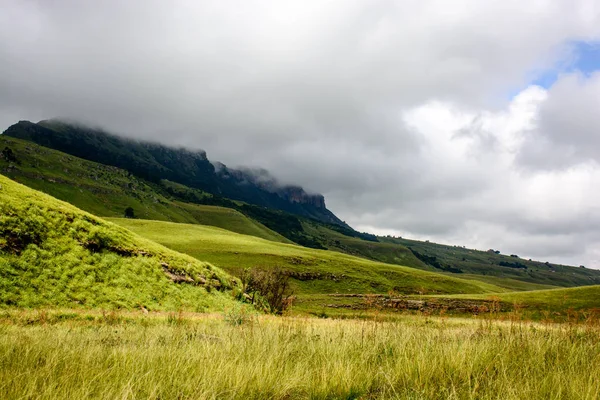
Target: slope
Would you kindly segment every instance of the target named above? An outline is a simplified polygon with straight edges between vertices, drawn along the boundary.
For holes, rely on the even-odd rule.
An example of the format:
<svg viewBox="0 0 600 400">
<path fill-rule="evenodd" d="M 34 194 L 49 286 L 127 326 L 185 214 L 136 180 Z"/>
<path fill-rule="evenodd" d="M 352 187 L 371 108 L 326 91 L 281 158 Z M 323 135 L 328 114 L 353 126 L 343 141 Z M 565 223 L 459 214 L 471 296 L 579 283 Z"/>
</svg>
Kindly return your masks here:
<svg viewBox="0 0 600 400">
<path fill-rule="evenodd" d="M 481 251 L 455 246 L 398 238 L 387 237 L 379 238 L 381 242 L 397 244 L 407 247 L 419 259 L 440 271 L 454 271 L 474 278 L 478 276 L 483 280 L 515 290 L 520 290 L 513 281 L 519 281 L 521 285 L 526 284 L 528 288 L 533 288 L 530 284 L 566 287 L 600 284 L 600 270 L 561 265 L 548 262 L 541 262 L 521 258 L 516 255 L 505 255 L 491 249 L 487 251 Z"/>
<path fill-rule="evenodd" d="M 240 275 L 245 268 L 269 268 L 280 267 L 289 270 L 298 294 L 337 293 L 385 293 L 391 290 L 402 293 L 491 293 L 503 290 L 499 287 L 481 282 L 461 279 L 407 267 L 372 261 L 336 252 L 306 248 L 298 246 L 273 242 L 250 236 L 237 234 L 213 227 L 143 220 L 119 219 L 109 219 L 113 222 L 129 229 L 147 238 L 173 249 L 207 261 L 235 275 Z"/>
<path fill-rule="evenodd" d="M 128 139 L 80 124 L 53 119 L 34 123 L 27 121 L 21 121 L 9 127 L 3 134 L 12 137 L 24 139 L 92 161 L 122 168 L 139 177 L 155 183 L 165 179 L 214 194 L 260 206 L 276 209 L 334 224 L 346 225 L 326 208 L 323 196 L 307 194 L 301 187 L 277 185 L 273 179 L 265 186 L 263 176 L 257 177 L 252 171 L 230 169 L 220 164 L 218 171 L 208 159 L 204 151 L 194 151 L 166 146 L 157 143 L 145 142 Z"/>
<path fill-rule="evenodd" d="M 233 304 L 233 298 L 225 292 L 238 283 L 220 269 L 207 263 L 173 251 L 134 234 L 127 230 L 82 211 L 71 205 L 26 187 L 0 175 L 0 304 L 21 307 L 61 306 L 99 308 L 130 308 L 143 306 L 149 309 L 177 310 L 181 308 L 200 311 L 214 310 Z"/>
<path fill-rule="evenodd" d="M 217 226 L 240 233 L 253 235 L 270 240 L 288 242 L 285 238 L 239 212 L 233 209 L 216 206 L 191 204 L 174 200 L 169 190 L 174 191 L 172 182 L 164 181 L 159 186 L 136 177 L 121 169 L 85 160 L 23 140 L 0 135 L 0 149 L 4 149 L 0 156 L 0 171 L 8 177 L 30 187 L 72 204 L 77 207 L 101 217 L 114 217 L 123 216 L 126 208 L 131 207 L 136 217 L 151 219 L 203 224 Z"/>
<path fill-rule="evenodd" d="M 131 207 L 138 218 L 210 225 L 271 240 L 288 243 L 292 241 L 307 247 L 333 250 L 381 262 L 402 265 L 468 279 L 475 279 L 513 291 L 600 284 L 600 271 L 526 260 L 505 255 L 401 238 L 381 237 L 357 232 L 349 228 L 300 217 L 280 211 L 251 205 L 217 196 L 170 181 L 162 180 L 158 183 L 151 183 L 120 169 L 81 159 L 22 140 L 0 134 L 0 172 L 33 188 L 43 191 L 96 215 L 118 217 L 123 215 L 126 208 Z"/>
</svg>

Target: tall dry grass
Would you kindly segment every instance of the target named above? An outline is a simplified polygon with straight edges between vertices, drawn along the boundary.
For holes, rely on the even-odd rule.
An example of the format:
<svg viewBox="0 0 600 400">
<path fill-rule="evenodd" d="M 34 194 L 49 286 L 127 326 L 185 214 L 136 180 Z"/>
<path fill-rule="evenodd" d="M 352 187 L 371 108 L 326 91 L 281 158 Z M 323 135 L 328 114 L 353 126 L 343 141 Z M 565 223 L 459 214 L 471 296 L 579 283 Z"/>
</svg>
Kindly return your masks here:
<svg viewBox="0 0 600 400">
<path fill-rule="evenodd" d="M 370 399 L 600 399 L 600 328 L 592 325 L 552 325 L 416 317 L 404 317 L 397 322 L 279 318 L 242 315 L 241 325 L 221 316 L 202 318 L 181 314 L 138 316 L 111 314 L 84 315 L 55 312 L 5 312 L 0 318 L 0 399 Z"/>
</svg>

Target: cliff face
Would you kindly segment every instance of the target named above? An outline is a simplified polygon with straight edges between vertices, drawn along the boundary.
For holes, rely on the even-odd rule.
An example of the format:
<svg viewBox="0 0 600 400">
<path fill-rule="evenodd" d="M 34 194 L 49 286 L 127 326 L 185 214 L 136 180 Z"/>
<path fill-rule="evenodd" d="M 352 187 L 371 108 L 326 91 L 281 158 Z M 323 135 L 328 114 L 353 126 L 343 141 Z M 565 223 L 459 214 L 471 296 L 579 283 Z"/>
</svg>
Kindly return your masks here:
<svg viewBox="0 0 600 400">
<path fill-rule="evenodd" d="M 204 151 L 191 151 L 181 148 L 175 148 L 159 144 L 128 139 L 99 130 L 72 123 L 55 120 L 49 120 L 36 123 L 22 121 L 9 127 L 3 134 L 26 140 L 88 160 L 125 169 L 132 174 L 153 182 L 165 179 L 220 196 L 319 220 L 323 222 L 345 226 L 345 224 L 326 208 L 323 195 L 309 194 L 301 187 L 292 185 L 281 185 L 265 169 L 231 169 L 220 163 L 211 163 Z"/>
<path fill-rule="evenodd" d="M 320 209 L 326 209 L 324 196 L 320 194 L 309 194 L 301 186 L 288 185 L 280 184 L 266 169 L 258 169 L 242 168 L 238 169 L 230 168 L 220 163 L 215 163 L 217 173 L 222 179 L 234 181 L 239 185 L 253 185 L 267 192 L 272 193 L 289 202 L 295 204 L 306 205 Z"/>
<path fill-rule="evenodd" d="M 290 201 L 294 203 L 305 204 L 321 209 L 326 209 L 324 196 L 319 194 L 308 194 L 300 187 L 289 186 L 283 189 L 283 197 Z"/>
</svg>

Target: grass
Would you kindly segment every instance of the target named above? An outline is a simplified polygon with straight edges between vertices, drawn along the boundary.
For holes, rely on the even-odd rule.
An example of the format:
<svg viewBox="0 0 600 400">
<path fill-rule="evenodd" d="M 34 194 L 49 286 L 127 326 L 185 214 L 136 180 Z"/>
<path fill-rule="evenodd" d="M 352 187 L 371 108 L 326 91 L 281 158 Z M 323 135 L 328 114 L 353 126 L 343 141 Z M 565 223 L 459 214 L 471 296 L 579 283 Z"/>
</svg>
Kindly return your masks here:
<svg viewBox="0 0 600 400">
<path fill-rule="evenodd" d="M 156 242 L 175 250 L 209 262 L 235 275 L 240 275 L 245 268 L 264 268 L 281 267 L 296 273 L 295 286 L 298 294 L 337 293 L 386 293 L 392 289 L 400 293 L 489 293 L 503 291 L 503 288 L 477 281 L 470 281 L 444 275 L 391 264 L 386 264 L 331 251 L 311 249 L 294 245 L 273 242 L 250 236 L 237 234 L 214 227 L 143 220 L 119 219 L 109 219 L 113 222 Z"/>
<path fill-rule="evenodd" d="M 20 163 L 11 163 L 0 157 L 0 170 L 8 177 L 20 183 L 72 204 L 81 209 L 101 217 L 122 217 L 127 207 L 132 207 L 136 216 L 142 218 L 218 226 L 235 232 L 252 235 L 275 241 L 290 242 L 285 238 L 235 210 L 217 206 L 192 204 L 173 200 L 162 188 L 134 176 L 122 169 L 85 160 L 23 140 L 0 135 L 0 149 L 11 148 Z M 165 188 L 172 187 L 173 182 L 164 181 Z"/>
<path fill-rule="evenodd" d="M 404 246 L 393 243 L 380 242 L 363 240 L 359 238 L 347 236 L 328 227 L 316 223 L 312 221 L 308 222 L 306 220 L 303 224 L 304 230 L 309 234 L 319 239 L 322 244 L 329 249 L 360 257 L 362 257 L 385 263 L 407 266 L 430 271 L 437 271 L 434 267 L 429 266 L 416 258 L 410 250 Z"/>
<path fill-rule="evenodd" d="M 49 399 L 371 399 L 597 399 L 600 392 L 600 329 L 596 326 L 551 325 L 451 319 L 405 317 L 393 322 L 254 317 L 240 325 L 229 323 L 221 316 L 151 314 L 147 316 L 86 314 L 60 311 L 24 312 L 14 310 L 0 315 L 0 398 Z"/>
<path fill-rule="evenodd" d="M 407 247 L 412 251 L 426 257 L 430 260 L 435 259 L 443 269 L 453 268 L 463 272 L 453 276 L 468 275 L 472 278 L 491 283 L 514 291 L 543 289 L 539 285 L 562 287 L 569 287 L 600 284 L 600 270 L 568 266 L 520 258 L 517 254 L 511 256 L 488 251 L 482 251 L 447 245 L 399 238 L 386 237 L 379 239 L 384 243 L 397 244 Z"/>
<path fill-rule="evenodd" d="M 0 156 L 0 170 L 9 177 L 37 190 L 42 191 L 101 217 L 122 217 L 127 207 L 132 207 L 138 218 L 215 226 L 235 232 L 284 243 L 291 241 L 272 229 L 277 229 L 289 238 L 312 247 L 323 246 L 336 251 L 385 263 L 405 266 L 441 273 L 463 279 L 477 280 L 511 291 L 546 289 L 544 288 L 600 284 L 600 271 L 525 260 L 504 255 L 452 246 L 387 237 L 381 237 L 376 241 L 368 241 L 342 234 L 327 226 L 309 220 L 293 217 L 298 226 L 299 231 L 290 232 L 286 218 L 292 217 L 256 208 L 243 211 L 212 205 L 201 205 L 180 201 L 174 199 L 200 198 L 208 195 L 201 191 L 163 180 L 161 185 L 153 184 L 132 175 L 125 170 L 88 161 L 26 141 L 0 135 L 0 148 L 10 147 L 20 163 L 10 162 Z M 515 268 L 499 265 L 503 263 L 513 264 L 518 263 L 528 268 Z M 420 260 L 414 252 L 437 261 L 433 263 Z M 235 204 L 227 200 L 220 205 Z M 263 224 L 255 220 L 261 215 Z"/>
<path fill-rule="evenodd" d="M 600 285 L 568 288 L 520 292 L 498 293 L 493 296 L 503 302 L 510 304 L 516 304 L 517 306 L 529 311 L 535 312 L 542 316 L 545 313 L 561 313 L 565 315 L 572 310 L 576 312 L 584 310 L 588 310 L 596 313 L 600 313 Z M 464 295 L 459 295 L 449 296 L 449 298 L 472 299 L 484 299 L 490 296 L 472 295 Z"/>
<path fill-rule="evenodd" d="M 233 303 L 233 298 L 225 293 L 238 283 L 222 270 L 206 262 L 175 252 L 45 194 L 28 188 L 0 175 L 0 304 L 7 306 L 30 307 L 53 306 L 74 306 L 87 307 L 167 309 L 217 310 Z"/>
</svg>

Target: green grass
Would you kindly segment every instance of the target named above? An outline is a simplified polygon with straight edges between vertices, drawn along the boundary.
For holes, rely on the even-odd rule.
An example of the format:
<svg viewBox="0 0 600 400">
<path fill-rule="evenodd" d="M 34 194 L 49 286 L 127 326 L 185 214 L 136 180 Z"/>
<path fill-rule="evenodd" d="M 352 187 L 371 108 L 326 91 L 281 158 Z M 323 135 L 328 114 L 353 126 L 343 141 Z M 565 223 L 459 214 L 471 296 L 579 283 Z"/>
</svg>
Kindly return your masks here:
<svg viewBox="0 0 600 400">
<path fill-rule="evenodd" d="M 454 274 L 455 277 L 468 273 L 470 278 L 477 279 L 510 289 L 511 291 L 539 289 L 544 288 L 536 285 L 541 285 L 561 287 L 569 287 L 600 284 L 600 270 L 568 266 L 519 258 L 487 251 L 482 251 L 435 243 L 388 237 L 384 237 L 379 239 L 385 243 L 398 244 L 406 247 L 424 256 L 433 257 L 445 268 L 451 267 L 461 270 L 463 274 Z M 517 268 L 504 266 L 500 264 L 519 265 L 527 268 Z"/>
<path fill-rule="evenodd" d="M 303 224 L 304 230 L 309 234 L 317 238 L 323 245 L 329 249 L 360 257 L 367 258 L 375 261 L 412 267 L 430 271 L 436 271 L 434 267 L 429 266 L 416 258 L 410 250 L 404 246 L 394 243 L 379 242 L 363 240 L 359 238 L 347 236 L 323 225 L 310 221 L 305 221 Z"/>
<path fill-rule="evenodd" d="M 169 309 L 214 310 L 233 303 L 233 298 L 228 294 L 216 290 L 229 290 L 237 282 L 220 269 L 206 262 L 175 252 L 141 237 L 125 229 L 80 210 L 71 205 L 26 187 L 0 175 L 0 304 L 21 307 L 64 306 L 123 308 L 145 307 L 149 309 Z"/>
<path fill-rule="evenodd" d="M 272 241 L 286 243 L 292 243 L 291 241 L 254 220 L 234 209 L 216 206 L 191 204 L 178 201 L 174 201 L 175 205 L 185 211 L 194 218 L 193 223 L 218 227 L 237 233 L 253 236 Z"/>
<path fill-rule="evenodd" d="M 121 169 L 85 160 L 26 141 L 0 135 L 0 149 L 7 147 L 12 149 L 19 163 L 11 163 L 0 157 L 0 171 L 13 180 L 72 204 L 81 209 L 101 217 L 123 217 L 126 207 L 132 207 L 136 216 L 140 218 L 202 224 L 216 226 L 240 233 L 252 235 L 275 241 L 290 242 L 285 238 L 235 210 L 216 206 L 191 204 L 173 200 L 163 189 L 138 178 Z M 165 181 L 165 188 L 172 188 L 175 184 Z"/>
<path fill-rule="evenodd" d="M 506 289 L 510 291 L 525 291 L 536 290 L 553 289 L 557 288 L 557 286 L 534 283 L 515 279 L 511 278 L 505 278 L 497 276 L 482 275 L 474 274 L 461 274 L 453 276 L 459 276 L 465 279 L 472 279 L 477 280 L 495 285 Z"/>
<path fill-rule="evenodd" d="M 110 220 L 147 238 L 175 250 L 209 262 L 235 275 L 240 275 L 245 268 L 266 268 L 281 267 L 299 274 L 304 274 L 305 280 L 296 279 L 294 283 L 298 294 L 331 293 L 385 293 L 392 290 L 402 293 L 489 293 L 503 291 L 503 288 L 477 281 L 471 281 L 412 268 L 372 261 L 332 251 L 319 250 L 265 240 L 252 236 L 236 234 L 219 228 L 197 225 L 171 223 L 158 221 L 119 219 Z"/>
<path fill-rule="evenodd" d="M 22 312 L 12 311 L 0 315 L 0 398 L 71 399 L 439 399 L 460 399 L 595 400 L 600 392 L 600 332 L 597 326 L 549 325 L 449 319 L 405 317 L 396 322 L 352 321 L 259 317 L 236 327 L 218 316 L 208 318 L 189 315 L 156 315 L 142 316 L 82 314 L 70 312 Z"/>
<path fill-rule="evenodd" d="M 11 178 L 37 190 L 42 191 L 101 217 L 121 217 L 127 207 L 132 207 L 138 218 L 215 226 L 236 232 L 279 242 L 290 243 L 286 238 L 264 225 L 268 225 L 294 240 L 309 245 L 322 245 L 332 250 L 389 264 L 394 264 L 441 273 L 463 279 L 477 280 L 513 291 L 600 284 L 600 271 L 525 260 L 493 253 L 431 243 L 387 237 L 378 238 L 379 242 L 362 240 L 356 237 L 347 236 L 325 225 L 305 219 L 300 223 L 295 216 L 299 231 L 291 235 L 285 222 L 288 216 L 265 211 L 263 224 L 235 209 L 210 205 L 199 205 L 174 199 L 200 199 L 209 195 L 201 191 L 163 180 L 161 185 L 151 184 L 120 169 L 84 160 L 25 141 L 0 135 L 0 148 L 10 147 L 20 163 L 12 163 L 0 157 L 0 170 Z M 417 258 L 413 251 L 428 257 L 433 257 L 445 271 Z M 520 263 L 528 268 L 512 268 L 500 265 L 502 263 Z M 253 212 L 259 216 L 261 209 L 252 209 L 245 213 Z M 449 273 L 456 269 L 463 273 Z"/>
<path fill-rule="evenodd" d="M 511 304 L 515 304 L 527 310 L 534 311 L 557 313 L 565 313 L 570 310 L 576 311 L 589 310 L 596 312 L 600 312 L 600 284 L 593 286 L 588 286 L 572 288 L 567 288 L 521 292 L 500 293 L 495 295 L 500 301 Z M 483 299 L 488 296 L 462 294 L 464 295 L 460 295 L 450 296 L 450 298 L 475 299 Z"/>
</svg>

